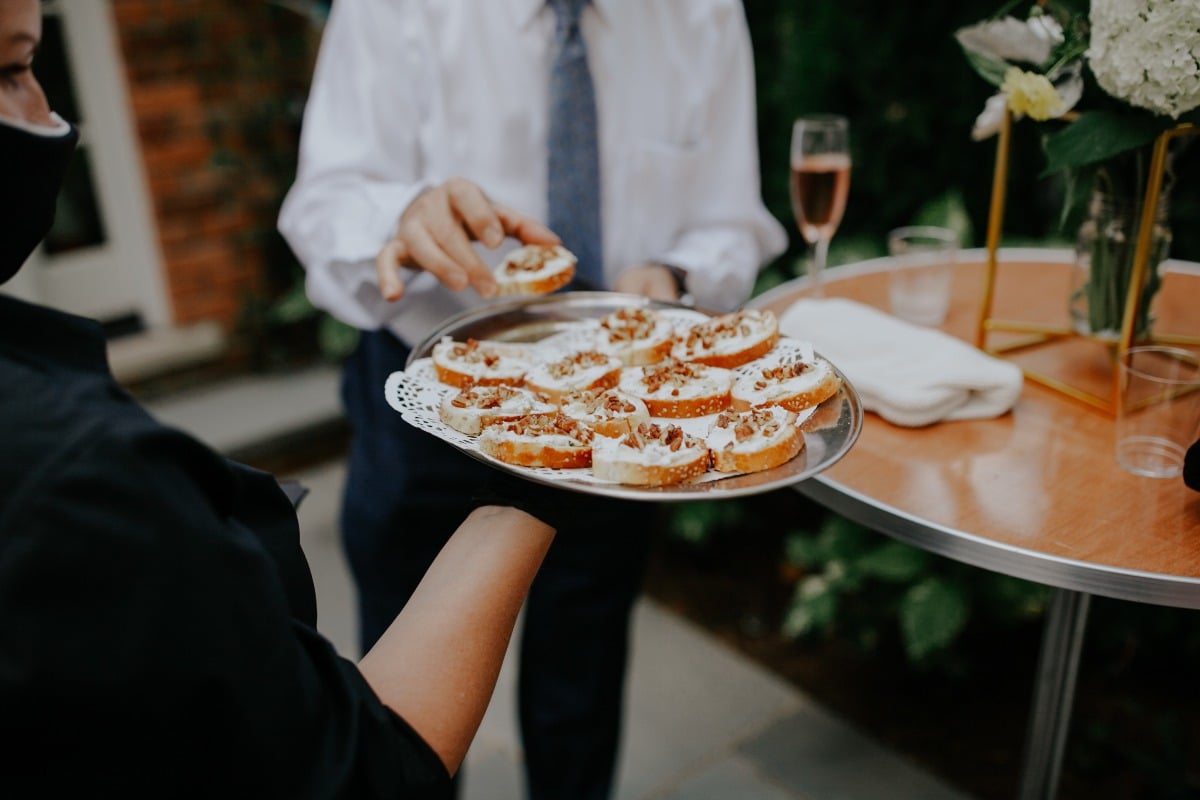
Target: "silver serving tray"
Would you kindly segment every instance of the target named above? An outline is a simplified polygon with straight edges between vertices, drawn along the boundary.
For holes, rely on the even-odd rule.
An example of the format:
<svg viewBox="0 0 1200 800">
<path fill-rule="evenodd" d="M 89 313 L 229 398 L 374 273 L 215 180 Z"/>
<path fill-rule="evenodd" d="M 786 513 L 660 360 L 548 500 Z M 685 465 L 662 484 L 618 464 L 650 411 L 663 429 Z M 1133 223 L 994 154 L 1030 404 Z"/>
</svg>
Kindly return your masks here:
<svg viewBox="0 0 1200 800">
<path fill-rule="evenodd" d="M 459 448 L 470 456 L 489 465 L 533 481 L 573 491 L 616 498 L 659 502 L 707 500 L 747 496 L 771 491 L 798 483 L 829 468 L 845 455 L 859 437 L 864 419 L 860 397 L 836 364 L 832 365 L 843 382 L 838 393 L 821 404 L 813 415 L 803 423 L 806 449 L 791 461 L 770 470 L 693 483 L 656 487 L 588 483 L 567 478 L 546 479 L 532 469 L 501 463 L 469 448 Z M 461 342 L 469 338 L 531 343 L 578 326 L 581 320 L 598 320 L 616 310 L 631 306 L 677 310 L 681 307 L 633 295 L 608 292 L 569 292 L 493 303 L 455 315 L 413 348 L 406 365 L 431 356 L 434 345 L 445 336 Z M 710 316 L 713 312 L 698 312 Z"/>
</svg>

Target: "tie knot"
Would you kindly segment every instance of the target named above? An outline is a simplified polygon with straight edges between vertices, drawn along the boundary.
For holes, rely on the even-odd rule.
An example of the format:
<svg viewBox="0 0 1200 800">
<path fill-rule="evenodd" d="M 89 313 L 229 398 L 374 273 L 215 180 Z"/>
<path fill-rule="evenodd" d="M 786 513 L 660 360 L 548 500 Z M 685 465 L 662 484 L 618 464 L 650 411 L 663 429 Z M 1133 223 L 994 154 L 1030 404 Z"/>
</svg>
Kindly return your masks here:
<svg viewBox="0 0 1200 800">
<path fill-rule="evenodd" d="M 590 0 L 549 0 L 549 3 L 555 12 L 559 29 L 577 27 L 584 8 Z"/>
</svg>

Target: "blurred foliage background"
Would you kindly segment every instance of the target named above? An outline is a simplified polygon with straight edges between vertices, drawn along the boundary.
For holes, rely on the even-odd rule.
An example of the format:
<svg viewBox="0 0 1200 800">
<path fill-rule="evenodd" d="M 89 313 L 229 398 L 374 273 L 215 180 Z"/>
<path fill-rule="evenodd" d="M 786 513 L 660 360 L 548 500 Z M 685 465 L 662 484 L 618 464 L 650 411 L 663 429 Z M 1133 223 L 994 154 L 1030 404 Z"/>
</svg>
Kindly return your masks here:
<svg viewBox="0 0 1200 800">
<path fill-rule="evenodd" d="M 970 68 L 953 35 L 958 28 L 983 20 L 1000 10 L 1000 0 L 934 0 L 918 4 L 877 3 L 870 0 L 823 0 L 801 3 L 778 0 L 744 0 L 756 59 L 763 194 L 769 208 L 788 229 L 792 246 L 764 273 L 759 290 L 800 273 L 808 250 L 794 226 L 787 186 L 791 120 L 800 113 L 833 112 L 850 118 L 853 167 L 847 211 L 831 247 L 830 266 L 883 254 L 886 231 L 941 213 L 966 212 L 967 247 L 983 247 L 995 151 L 995 138 L 976 143 L 970 136 L 972 124 L 992 89 Z M 1014 129 L 1003 244 L 1073 243 L 1074 230 L 1059 226 L 1064 191 L 1060 177 L 1040 178 L 1044 163 L 1037 126 L 1017 124 Z M 1178 184 L 1172 200 L 1173 258 L 1200 260 L 1200 226 L 1187 223 L 1200 217 L 1200 185 L 1184 180 Z M 1010 13 L 1023 17 L 1027 6 L 1018 4 Z"/>
</svg>

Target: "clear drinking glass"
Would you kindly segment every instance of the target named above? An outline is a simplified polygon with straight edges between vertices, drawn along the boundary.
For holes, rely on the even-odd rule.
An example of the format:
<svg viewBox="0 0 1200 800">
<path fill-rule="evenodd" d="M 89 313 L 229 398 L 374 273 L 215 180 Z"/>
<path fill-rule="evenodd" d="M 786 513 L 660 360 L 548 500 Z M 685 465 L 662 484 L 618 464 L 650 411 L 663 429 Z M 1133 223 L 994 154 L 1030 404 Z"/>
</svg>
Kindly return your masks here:
<svg viewBox="0 0 1200 800">
<path fill-rule="evenodd" d="M 909 226 L 892 230 L 888 235 L 888 250 L 893 262 L 889 278 L 889 301 L 892 314 L 907 321 L 922 325 L 935 326 L 944 323 L 949 311 L 953 269 L 957 259 L 958 236 L 952 229 L 935 226 Z"/>
<path fill-rule="evenodd" d="M 1116 423 L 1116 461 L 1127 471 L 1148 477 L 1173 478 L 1181 475 L 1187 449 L 1195 442 L 1200 429 L 1200 358 L 1196 353 L 1176 347 L 1150 345 L 1131 348 L 1119 357 L 1119 402 Z"/>
<path fill-rule="evenodd" d="M 851 161 L 849 149 L 848 122 L 844 116 L 829 114 L 800 116 L 793 123 L 790 164 L 790 190 L 792 207 L 799 230 L 805 241 L 814 247 L 814 258 L 809 277 L 810 296 L 823 295 L 822 279 L 830 242 L 843 216 L 848 195 Z"/>
</svg>

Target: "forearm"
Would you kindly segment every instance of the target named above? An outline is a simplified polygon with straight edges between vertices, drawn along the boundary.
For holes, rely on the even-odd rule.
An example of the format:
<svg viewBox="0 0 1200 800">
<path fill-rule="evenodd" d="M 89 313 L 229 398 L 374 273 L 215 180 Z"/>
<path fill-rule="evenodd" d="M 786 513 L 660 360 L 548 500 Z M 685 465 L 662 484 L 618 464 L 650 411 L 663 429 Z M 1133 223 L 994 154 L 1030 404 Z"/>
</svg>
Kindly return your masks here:
<svg viewBox="0 0 1200 800">
<path fill-rule="evenodd" d="M 458 769 L 488 705 L 520 607 L 553 538 L 554 530 L 530 515 L 513 508 L 490 506 L 475 510 L 447 542 L 404 609 L 359 665 L 366 680 L 389 707 L 406 720 L 434 750 L 452 773 Z"/>
</svg>

